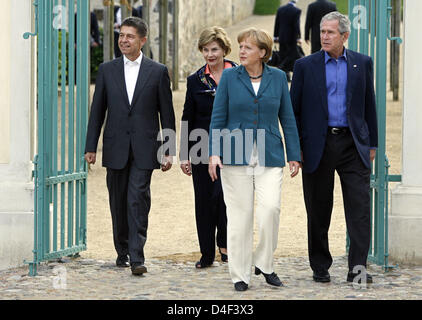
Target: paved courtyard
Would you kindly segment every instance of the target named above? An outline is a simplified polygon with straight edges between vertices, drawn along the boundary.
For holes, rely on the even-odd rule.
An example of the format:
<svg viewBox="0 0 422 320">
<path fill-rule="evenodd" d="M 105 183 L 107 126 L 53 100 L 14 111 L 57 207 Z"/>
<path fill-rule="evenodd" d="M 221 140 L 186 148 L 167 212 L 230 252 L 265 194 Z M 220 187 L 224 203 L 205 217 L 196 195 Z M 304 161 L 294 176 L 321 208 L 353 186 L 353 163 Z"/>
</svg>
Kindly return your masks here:
<svg viewBox="0 0 422 320">
<path fill-rule="evenodd" d="M 422 299 L 422 267 L 397 267 L 386 273 L 377 265 L 368 265 L 369 273 L 373 275 L 374 283 L 365 288 L 346 281 L 347 257 L 335 257 L 330 271 L 332 282 L 327 284 L 316 283 L 312 280 L 312 276 L 307 257 L 290 257 L 288 258 L 276 258 L 275 269 L 285 287 L 272 287 L 267 284 L 262 276 L 253 276 L 247 292 L 236 292 L 230 280 L 227 263 L 214 262 L 213 267 L 201 270 L 195 269 L 193 263 L 184 263 L 158 259 L 145 261 L 149 272 L 142 276 L 133 276 L 128 268 L 117 268 L 113 261 L 107 261 L 79 258 L 64 258 L 62 262 L 53 262 L 41 264 L 36 277 L 28 277 L 28 268 L 13 269 L 0 272 L 0 299 L 34 299 L 38 300 L 51 299 L 75 299 L 80 300 L 95 299 L 154 300 L 271 300 L 375 300 L 384 299 L 401 300 L 406 299 L 417 300 Z"/>
</svg>

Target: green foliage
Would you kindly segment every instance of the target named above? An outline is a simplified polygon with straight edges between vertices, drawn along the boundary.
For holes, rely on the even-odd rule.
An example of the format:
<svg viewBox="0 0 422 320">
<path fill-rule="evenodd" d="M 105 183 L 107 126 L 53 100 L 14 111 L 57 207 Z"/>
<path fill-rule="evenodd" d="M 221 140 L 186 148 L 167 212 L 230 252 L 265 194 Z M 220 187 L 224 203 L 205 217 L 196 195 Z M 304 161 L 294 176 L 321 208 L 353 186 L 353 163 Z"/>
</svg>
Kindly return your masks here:
<svg viewBox="0 0 422 320">
<path fill-rule="evenodd" d="M 62 76 L 61 72 L 62 72 L 62 31 L 58 32 L 58 45 L 59 49 L 58 56 L 58 85 L 61 86 Z M 66 54 L 65 76 L 66 85 L 67 84 L 68 78 L 68 57 Z M 66 33 L 66 52 L 68 52 L 68 33 Z"/>
<path fill-rule="evenodd" d="M 276 14 L 278 7 L 279 9 L 280 4 L 280 0 L 256 0 L 254 11 L 254 14 L 259 15 L 272 15 Z"/>
<path fill-rule="evenodd" d="M 97 47 L 91 47 L 90 52 L 90 79 L 91 83 L 95 83 L 96 77 L 98 72 L 99 66 L 103 61 L 103 44 Z M 58 45 L 59 43 L 58 64 L 58 71 L 59 69 L 58 80 L 59 86 L 61 86 L 61 69 L 62 61 L 61 57 L 62 51 L 62 32 L 59 32 Z M 65 70 L 66 74 L 66 85 L 68 84 L 68 80 L 69 54 L 68 33 L 66 33 L 66 66 Z M 102 39 L 103 31 L 104 30 L 100 29 L 100 39 Z M 76 57 L 76 50 L 75 55 Z M 76 78 L 76 72 L 75 75 Z M 76 69 L 76 64 L 75 67 Z"/>
<path fill-rule="evenodd" d="M 348 15 L 348 0 L 332 0 L 336 3 L 337 7 L 337 10 L 342 13 L 346 15 Z"/>
<path fill-rule="evenodd" d="M 95 83 L 96 77 L 98 72 L 99 66 L 103 61 L 103 45 L 101 44 L 97 47 L 91 47 L 90 56 L 90 77 L 91 83 Z M 102 30 L 100 30 L 101 36 L 102 34 Z"/>
</svg>

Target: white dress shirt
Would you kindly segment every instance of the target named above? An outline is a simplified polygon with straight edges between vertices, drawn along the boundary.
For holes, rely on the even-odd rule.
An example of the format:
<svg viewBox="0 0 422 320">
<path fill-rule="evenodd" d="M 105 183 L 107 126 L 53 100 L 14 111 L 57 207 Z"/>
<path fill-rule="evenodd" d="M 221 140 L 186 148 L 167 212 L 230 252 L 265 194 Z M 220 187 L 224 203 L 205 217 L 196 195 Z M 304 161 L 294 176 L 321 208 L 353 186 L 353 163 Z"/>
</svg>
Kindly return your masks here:
<svg viewBox="0 0 422 320">
<path fill-rule="evenodd" d="M 134 93 L 141 64 L 143 56 L 143 53 L 141 52 L 139 57 L 134 61 L 129 60 L 126 56 L 123 55 L 124 63 L 124 71 L 126 87 L 129 103 L 131 105 Z"/>
</svg>

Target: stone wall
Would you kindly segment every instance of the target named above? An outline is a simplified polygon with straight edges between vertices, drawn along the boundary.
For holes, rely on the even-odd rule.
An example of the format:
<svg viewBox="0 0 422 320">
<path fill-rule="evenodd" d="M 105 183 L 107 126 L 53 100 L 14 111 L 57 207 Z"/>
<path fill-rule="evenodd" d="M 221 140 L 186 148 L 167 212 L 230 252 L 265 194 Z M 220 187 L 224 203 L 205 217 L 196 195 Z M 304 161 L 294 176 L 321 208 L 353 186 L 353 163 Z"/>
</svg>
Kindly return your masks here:
<svg viewBox="0 0 422 320">
<path fill-rule="evenodd" d="M 182 79 L 194 71 L 203 64 L 203 59 L 197 48 L 197 42 L 200 33 L 204 28 L 217 25 L 223 27 L 230 26 L 251 15 L 253 12 L 255 0 L 215 0 L 211 2 L 204 0 L 180 0 L 179 25 L 179 74 Z"/>
<path fill-rule="evenodd" d="M 181 81 L 203 64 L 203 59 L 197 49 L 197 41 L 200 33 L 204 28 L 217 25 L 223 27 L 228 27 L 251 15 L 255 5 L 255 0 L 216 0 L 212 1 L 202 0 L 179 0 L 179 60 L 179 76 Z M 159 0 L 150 0 L 150 32 L 149 36 L 151 48 L 154 60 L 159 61 Z M 170 71 L 172 67 L 173 46 L 172 33 L 172 12 L 173 8 L 171 0 L 169 0 L 168 29 L 168 51 L 166 63 Z M 91 0 L 91 10 L 104 8 L 102 0 Z M 142 1 L 135 1 L 135 6 L 139 5 Z M 120 1 L 115 1 L 116 5 L 120 4 Z M 103 21 L 100 21 L 101 26 Z"/>
</svg>

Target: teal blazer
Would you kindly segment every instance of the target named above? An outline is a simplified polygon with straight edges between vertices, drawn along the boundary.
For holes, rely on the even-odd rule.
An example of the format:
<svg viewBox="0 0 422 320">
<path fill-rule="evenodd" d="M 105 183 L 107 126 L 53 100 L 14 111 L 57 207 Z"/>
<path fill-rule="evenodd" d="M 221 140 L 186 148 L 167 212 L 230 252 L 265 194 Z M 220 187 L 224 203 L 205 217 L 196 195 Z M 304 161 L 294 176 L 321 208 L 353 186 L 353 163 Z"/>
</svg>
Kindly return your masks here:
<svg viewBox="0 0 422 320">
<path fill-rule="evenodd" d="M 279 128 L 280 122 L 284 134 L 287 158 L 288 161 L 301 161 L 300 146 L 297 127 L 292 107 L 286 76 L 283 71 L 264 64 L 260 87 L 256 96 L 246 69 L 242 66 L 224 70 L 215 97 L 211 119 L 209 145 L 210 155 L 217 155 L 221 157 L 223 164 L 234 165 L 248 165 L 254 143 L 256 143 L 258 154 L 258 160 L 261 166 L 272 167 L 285 167 L 285 161 L 283 141 Z"/>
</svg>

